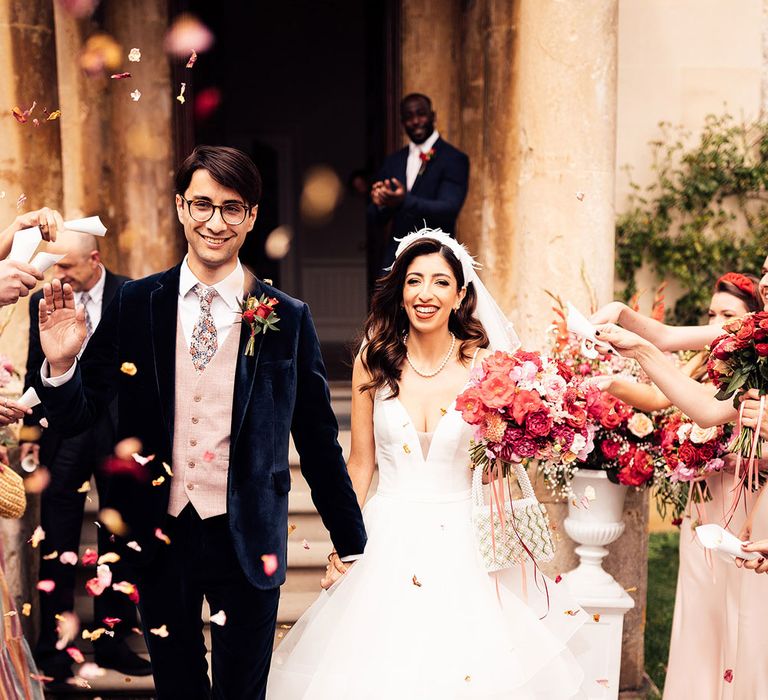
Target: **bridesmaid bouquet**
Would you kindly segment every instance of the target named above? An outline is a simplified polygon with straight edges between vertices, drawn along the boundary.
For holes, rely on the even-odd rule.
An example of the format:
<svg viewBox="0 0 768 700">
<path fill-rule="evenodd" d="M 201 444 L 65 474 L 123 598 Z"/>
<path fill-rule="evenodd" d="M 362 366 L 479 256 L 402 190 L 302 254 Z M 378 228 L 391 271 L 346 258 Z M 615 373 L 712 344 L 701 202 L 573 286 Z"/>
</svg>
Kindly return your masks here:
<svg viewBox="0 0 768 700">
<path fill-rule="evenodd" d="M 718 389 L 716 398 L 723 400 L 733 397 L 733 406 L 741 411 L 739 398 L 749 389 L 756 388 L 761 396 L 768 394 L 768 312 L 755 312 L 730 321 L 722 327 L 726 333 L 713 341 L 707 367 L 709 377 Z M 745 479 L 756 487 L 758 478 L 754 458 L 761 458 L 761 443 L 758 433 L 753 428 L 742 425 L 740 419 L 737 424 L 738 433 L 729 449 L 742 457 L 747 457 L 749 462 Z M 740 461 L 736 473 L 740 474 Z"/>
<path fill-rule="evenodd" d="M 666 464 L 664 480 L 659 483 L 657 498 L 673 506 L 673 520 L 679 519 L 684 513 L 689 511 L 691 503 L 704 503 L 712 498 L 704 480 L 709 476 L 724 469 L 724 456 L 727 452 L 732 433 L 732 426 L 729 424 L 703 429 L 680 411 L 673 411 L 659 428 L 660 445 Z"/>
<path fill-rule="evenodd" d="M 562 363 L 538 353 L 519 350 L 513 354 L 497 352 L 485 359 L 472 378 L 468 387 L 457 399 L 456 406 L 465 421 L 476 428 L 470 451 L 473 466 L 492 472 L 498 467 L 506 478 L 513 470 L 512 465 L 533 460 L 555 463 L 570 463 L 586 457 L 593 447 L 587 416 L 586 396 L 589 386 L 575 378 L 571 370 Z"/>
</svg>

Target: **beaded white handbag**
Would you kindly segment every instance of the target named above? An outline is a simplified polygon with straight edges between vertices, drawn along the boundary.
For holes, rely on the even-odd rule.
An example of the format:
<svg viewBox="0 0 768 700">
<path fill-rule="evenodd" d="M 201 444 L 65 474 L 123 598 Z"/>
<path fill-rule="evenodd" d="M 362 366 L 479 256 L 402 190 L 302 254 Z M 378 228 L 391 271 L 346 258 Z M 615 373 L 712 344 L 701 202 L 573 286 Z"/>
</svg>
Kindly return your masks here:
<svg viewBox="0 0 768 700">
<path fill-rule="evenodd" d="M 528 558 L 541 562 L 549 562 L 554 556 L 555 550 L 546 509 L 537 499 L 525 467 L 518 463 L 514 468 L 524 498 L 503 502 L 505 522 L 503 528 L 497 506 L 484 503 L 482 479 L 482 469 L 476 467 L 473 471 L 472 491 L 473 505 L 473 523 L 478 547 L 486 570 L 490 572 L 513 567 Z"/>
</svg>

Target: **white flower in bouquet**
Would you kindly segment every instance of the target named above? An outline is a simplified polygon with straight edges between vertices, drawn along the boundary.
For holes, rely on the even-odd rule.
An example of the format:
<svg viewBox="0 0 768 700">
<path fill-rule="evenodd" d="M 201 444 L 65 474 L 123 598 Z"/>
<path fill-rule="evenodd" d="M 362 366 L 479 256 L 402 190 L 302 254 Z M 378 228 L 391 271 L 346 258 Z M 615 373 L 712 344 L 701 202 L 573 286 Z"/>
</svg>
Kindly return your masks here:
<svg viewBox="0 0 768 700">
<path fill-rule="evenodd" d="M 695 444 L 703 444 L 713 439 L 717 436 L 718 430 L 717 426 L 710 427 L 705 429 L 695 424 L 690 428 L 689 440 Z"/>
<path fill-rule="evenodd" d="M 643 413 L 637 412 L 632 415 L 627 424 L 628 428 L 632 434 L 639 438 L 645 437 L 652 433 L 654 429 L 653 423 L 648 416 Z"/>
<path fill-rule="evenodd" d="M 683 443 L 687 438 L 693 426 L 689 423 L 684 423 L 680 425 L 677 431 L 677 436 L 680 443 Z"/>
</svg>

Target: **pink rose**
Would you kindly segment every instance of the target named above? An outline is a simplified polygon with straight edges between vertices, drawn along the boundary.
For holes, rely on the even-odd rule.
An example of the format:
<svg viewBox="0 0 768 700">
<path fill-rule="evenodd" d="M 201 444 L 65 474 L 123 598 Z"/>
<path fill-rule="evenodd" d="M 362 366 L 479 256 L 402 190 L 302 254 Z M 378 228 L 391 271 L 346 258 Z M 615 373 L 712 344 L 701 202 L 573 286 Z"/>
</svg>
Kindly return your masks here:
<svg viewBox="0 0 768 700">
<path fill-rule="evenodd" d="M 479 390 L 475 387 L 470 387 L 457 397 L 456 402 L 456 410 L 461 412 L 463 420 L 468 423 L 474 425 L 482 423 L 487 410 L 481 399 Z"/>
<path fill-rule="evenodd" d="M 550 414 L 544 410 L 540 410 L 533 413 L 529 413 L 525 422 L 526 429 L 530 436 L 541 437 L 547 436 L 550 432 L 553 424 L 553 420 Z"/>
</svg>

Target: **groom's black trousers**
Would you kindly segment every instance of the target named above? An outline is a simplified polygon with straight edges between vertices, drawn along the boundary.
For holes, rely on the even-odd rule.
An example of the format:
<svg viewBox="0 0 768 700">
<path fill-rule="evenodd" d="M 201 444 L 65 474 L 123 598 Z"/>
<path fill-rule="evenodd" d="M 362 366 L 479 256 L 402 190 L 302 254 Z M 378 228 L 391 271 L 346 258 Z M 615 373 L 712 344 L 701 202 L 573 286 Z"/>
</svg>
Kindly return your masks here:
<svg viewBox="0 0 768 700">
<path fill-rule="evenodd" d="M 139 570 L 138 584 L 144 633 L 150 653 L 158 700 L 256 700 L 264 698 L 274 636 L 280 588 L 259 590 L 247 581 L 233 547 L 226 514 L 202 521 L 190 503 L 177 518 L 169 516 L 164 531 L 171 541 L 171 545 L 164 546 L 148 566 Z M 204 595 L 208 601 L 213 615 L 223 609 L 226 614 L 226 625 L 211 624 L 213 685 L 209 682 L 201 612 Z M 168 631 L 167 638 L 151 633 L 164 625 Z"/>
</svg>

